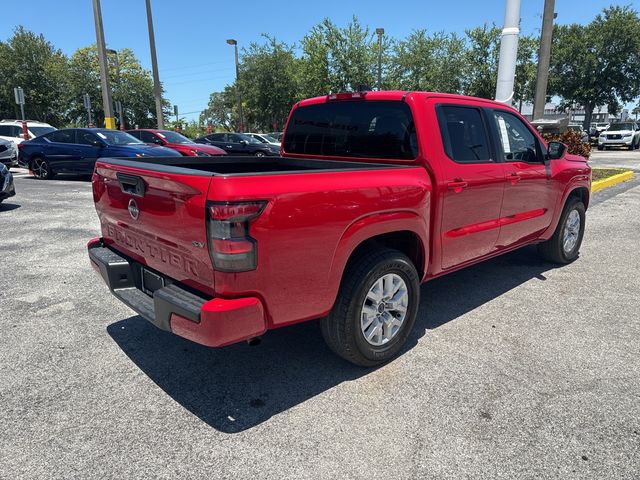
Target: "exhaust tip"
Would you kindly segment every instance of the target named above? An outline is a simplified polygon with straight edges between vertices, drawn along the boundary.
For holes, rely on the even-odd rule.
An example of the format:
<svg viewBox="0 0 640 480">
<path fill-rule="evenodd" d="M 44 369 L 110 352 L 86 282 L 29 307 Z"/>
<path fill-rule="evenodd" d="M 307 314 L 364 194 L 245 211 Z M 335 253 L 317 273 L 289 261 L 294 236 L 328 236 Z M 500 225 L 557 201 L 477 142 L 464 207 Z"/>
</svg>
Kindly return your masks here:
<svg viewBox="0 0 640 480">
<path fill-rule="evenodd" d="M 253 337 L 247 340 L 247 344 L 250 346 L 256 346 L 260 344 L 262 339 L 261 337 Z"/>
</svg>

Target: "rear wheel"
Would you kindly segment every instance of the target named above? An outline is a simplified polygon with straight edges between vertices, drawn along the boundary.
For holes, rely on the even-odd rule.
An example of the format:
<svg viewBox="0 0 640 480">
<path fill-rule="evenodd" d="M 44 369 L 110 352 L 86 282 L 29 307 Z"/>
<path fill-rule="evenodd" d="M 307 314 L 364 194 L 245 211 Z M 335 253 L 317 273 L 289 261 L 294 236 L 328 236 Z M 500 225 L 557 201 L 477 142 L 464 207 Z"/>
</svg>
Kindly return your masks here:
<svg viewBox="0 0 640 480">
<path fill-rule="evenodd" d="M 54 175 L 52 171 L 45 158 L 41 157 L 34 157 L 31 161 L 31 169 L 34 177 L 41 180 L 53 178 Z"/>
<path fill-rule="evenodd" d="M 345 273 L 335 305 L 330 314 L 321 321 L 322 334 L 329 347 L 338 355 L 356 365 L 369 367 L 381 364 L 390 360 L 396 356 L 404 344 L 414 325 L 418 310 L 420 291 L 418 274 L 410 259 L 400 252 L 391 249 L 365 251 L 351 262 Z"/>
<path fill-rule="evenodd" d="M 539 252 L 546 260 L 560 264 L 567 264 L 572 262 L 578 258 L 580 248 L 584 234 L 585 222 L 585 207 L 582 201 L 576 197 L 572 197 L 566 204 L 556 229 L 553 235 L 549 240 L 538 245 Z"/>
<path fill-rule="evenodd" d="M 256 151 L 258 152 L 255 152 L 254 156 L 259 157 L 264 157 L 265 155 L 265 153 L 261 151 Z"/>
</svg>

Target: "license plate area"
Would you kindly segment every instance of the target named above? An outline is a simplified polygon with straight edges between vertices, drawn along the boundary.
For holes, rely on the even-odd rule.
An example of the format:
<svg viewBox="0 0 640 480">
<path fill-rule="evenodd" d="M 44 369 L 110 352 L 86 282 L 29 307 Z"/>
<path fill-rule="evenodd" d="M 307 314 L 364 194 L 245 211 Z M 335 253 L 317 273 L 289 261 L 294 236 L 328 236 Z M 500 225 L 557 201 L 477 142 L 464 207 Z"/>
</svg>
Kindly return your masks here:
<svg viewBox="0 0 640 480">
<path fill-rule="evenodd" d="M 163 277 L 141 266 L 142 274 L 141 276 L 142 280 L 142 290 L 148 295 L 153 296 L 153 292 L 165 286 L 165 281 Z"/>
</svg>

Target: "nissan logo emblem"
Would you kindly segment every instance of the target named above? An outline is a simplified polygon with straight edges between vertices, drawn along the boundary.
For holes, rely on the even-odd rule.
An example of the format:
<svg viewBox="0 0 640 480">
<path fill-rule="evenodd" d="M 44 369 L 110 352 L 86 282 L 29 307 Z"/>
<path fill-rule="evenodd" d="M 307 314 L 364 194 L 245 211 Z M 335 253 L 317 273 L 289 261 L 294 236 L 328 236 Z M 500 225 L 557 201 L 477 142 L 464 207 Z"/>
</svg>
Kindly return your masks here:
<svg viewBox="0 0 640 480">
<path fill-rule="evenodd" d="M 137 204 L 134 199 L 130 199 L 129 203 L 128 204 L 128 210 L 130 215 L 132 219 L 137 220 L 140 212 L 138 207 Z"/>
</svg>

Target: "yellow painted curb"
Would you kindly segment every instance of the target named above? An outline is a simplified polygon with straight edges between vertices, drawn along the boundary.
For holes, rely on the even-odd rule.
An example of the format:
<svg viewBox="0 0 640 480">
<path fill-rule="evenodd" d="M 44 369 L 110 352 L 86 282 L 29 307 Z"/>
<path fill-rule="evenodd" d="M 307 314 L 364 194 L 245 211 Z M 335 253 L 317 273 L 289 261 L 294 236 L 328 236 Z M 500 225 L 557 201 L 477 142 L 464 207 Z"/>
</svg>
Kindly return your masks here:
<svg viewBox="0 0 640 480">
<path fill-rule="evenodd" d="M 607 178 L 593 182 L 591 189 L 591 193 L 595 193 L 601 190 L 615 185 L 632 179 L 634 177 L 634 173 L 631 171 L 626 171 Z"/>
</svg>

